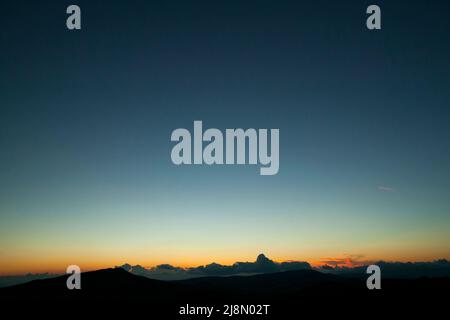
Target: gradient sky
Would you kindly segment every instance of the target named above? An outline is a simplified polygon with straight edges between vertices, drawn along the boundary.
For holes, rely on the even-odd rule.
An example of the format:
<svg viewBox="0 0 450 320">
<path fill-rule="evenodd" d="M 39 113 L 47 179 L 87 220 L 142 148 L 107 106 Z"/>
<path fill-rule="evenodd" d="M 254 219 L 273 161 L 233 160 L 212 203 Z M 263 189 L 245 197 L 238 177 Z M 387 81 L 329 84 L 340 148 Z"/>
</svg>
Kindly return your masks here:
<svg viewBox="0 0 450 320">
<path fill-rule="evenodd" d="M 112 266 L 126 262 L 148 266 L 163 263 L 190 266 L 213 262 L 228 263 L 238 260 L 253 260 L 260 251 L 275 260 L 307 260 L 315 263 L 329 258 L 354 256 L 362 259 L 413 260 L 450 259 L 450 30 L 449 1 L 218 1 L 69 1 L 1 1 L 0 10 L 0 274 L 64 270 L 67 265 L 76 264 L 85 269 Z M 203 120 L 204 128 L 280 128 L 280 172 L 274 176 L 259 176 L 259 166 L 174 166 L 170 160 L 170 133 L 177 128 L 192 128 L 194 120 Z M 365 26 L 367 5 L 377 2 L 382 8 L 382 31 L 368 31 Z M 82 31 L 67 31 L 65 8 L 75 2 L 82 9 Z"/>
</svg>

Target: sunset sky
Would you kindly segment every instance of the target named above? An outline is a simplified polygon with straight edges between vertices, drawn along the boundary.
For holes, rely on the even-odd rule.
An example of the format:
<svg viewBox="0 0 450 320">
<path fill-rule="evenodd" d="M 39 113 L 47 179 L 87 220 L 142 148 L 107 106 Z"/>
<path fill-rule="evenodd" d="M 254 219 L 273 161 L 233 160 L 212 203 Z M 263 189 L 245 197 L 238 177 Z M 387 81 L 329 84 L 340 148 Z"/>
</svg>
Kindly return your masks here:
<svg viewBox="0 0 450 320">
<path fill-rule="evenodd" d="M 82 30 L 69 32 L 65 27 L 67 1 L 12 1 L 0 4 L 0 274 L 64 271 L 68 264 L 77 264 L 84 270 L 130 263 L 150 266 L 162 263 L 184 266 L 254 260 L 260 252 L 277 261 L 300 260 L 318 264 L 335 259 L 419 261 L 450 257 L 450 43 L 448 39 L 450 3 L 446 2 L 376 1 L 382 9 L 382 31 L 368 31 L 365 25 L 367 1 L 215 1 L 113 1 L 76 1 L 82 12 Z M 280 128 L 280 172 L 275 176 L 260 176 L 259 165 L 233 166 L 175 166 L 171 161 L 171 132 L 177 128 L 193 129 L 193 120 L 202 120 L 204 128 Z"/>
</svg>

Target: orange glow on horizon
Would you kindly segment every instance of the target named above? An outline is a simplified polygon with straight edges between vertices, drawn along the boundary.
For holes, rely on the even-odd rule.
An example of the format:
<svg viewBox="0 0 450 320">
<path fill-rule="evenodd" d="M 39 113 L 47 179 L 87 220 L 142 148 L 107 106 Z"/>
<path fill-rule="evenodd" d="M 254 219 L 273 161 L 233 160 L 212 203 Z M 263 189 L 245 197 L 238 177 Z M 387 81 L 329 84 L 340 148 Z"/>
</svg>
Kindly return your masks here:
<svg viewBox="0 0 450 320">
<path fill-rule="evenodd" d="M 83 272 L 109 268 L 122 265 L 126 263 L 133 265 L 140 265 L 146 268 L 150 268 L 162 264 L 170 264 L 179 267 L 185 268 L 196 267 L 209 264 L 214 262 L 224 265 L 231 265 L 236 262 L 255 262 L 257 254 L 251 257 L 233 259 L 230 257 L 219 259 L 215 259 L 206 257 L 197 260 L 191 259 L 174 259 L 170 261 L 139 259 L 134 258 L 127 261 L 126 259 L 99 259 L 95 262 L 89 259 L 65 259 L 50 259 L 45 261 L 34 259 L 5 263 L 1 263 L 1 276 L 16 275 L 20 275 L 30 273 L 44 273 L 59 274 L 64 273 L 68 265 L 77 264 Z M 276 262 L 303 261 L 309 262 L 312 267 L 318 267 L 325 265 L 344 267 L 352 267 L 359 266 L 382 260 L 385 261 L 410 262 L 419 261 L 431 261 L 439 259 L 448 259 L 448 256 L 418 256 L 415 258 L 410 257 L 392 258 L 393 257 L 379 258 L 353 257 L 348 255 L 338 255 L 334 257 L 321 257 L 297 258 L 299 259 L 273 257 L 265 255 L 270 259 Z M 80 262 L 75 264 L 75 260 Z"/>
</svg>

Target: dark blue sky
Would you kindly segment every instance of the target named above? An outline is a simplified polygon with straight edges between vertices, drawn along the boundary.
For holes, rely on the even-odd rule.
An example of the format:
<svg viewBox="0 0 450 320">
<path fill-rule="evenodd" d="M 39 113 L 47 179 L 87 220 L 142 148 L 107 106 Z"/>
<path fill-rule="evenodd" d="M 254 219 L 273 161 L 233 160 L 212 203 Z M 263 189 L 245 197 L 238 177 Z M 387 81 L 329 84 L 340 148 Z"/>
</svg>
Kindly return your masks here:
<svg viewBox="0 0 450 320">
<path fill-rule="evenodd" d="M 43 250 L 50 254 L 48 265 L 54 266 L 71 252 L 84 262 L 90 254 L 105 253 L 99 264 L 122 259 L 189 263 L 195 261 L 246 258 L 264 250 L 273 258 L 301 258 L 302 254 L 313 259 L 332 254 L 360 253 L 372 258 L 427 259 L 448 256 L 450 217 L 448 199 L 450 192 L 450 77 L 449 4 L 445 1 L 187 1 L 78 1 L 38 2 L 10 1 L 1 3 L 0 144 L 0 255 L 4 256 L 6 270 L 15 270 Z M 174 166 L 170 159 L 170 132 L 182 127 L 192 130 L 193 120 L 203 120 L 204 128 L 280 128 L 280 170 L 277 176 L 261 177 L 257 166 Z M 75 2 L 82 9 L 82 31 L 70 31 L 65 28 L 65 8 Z M 382 9 L 382 31 L 368 31 L 365 26 L 367 5 L 377 3 Z M 84 234 L 79 245 L 68 245 L 76 234 Z"/>
</svg>

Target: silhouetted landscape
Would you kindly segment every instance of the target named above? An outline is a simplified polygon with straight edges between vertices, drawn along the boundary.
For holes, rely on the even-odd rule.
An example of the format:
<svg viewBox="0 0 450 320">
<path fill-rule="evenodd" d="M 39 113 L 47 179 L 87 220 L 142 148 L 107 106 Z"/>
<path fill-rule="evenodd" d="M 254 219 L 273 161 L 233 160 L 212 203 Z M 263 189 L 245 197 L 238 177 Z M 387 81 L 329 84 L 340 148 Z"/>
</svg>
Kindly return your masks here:
<svg viewBox="0 0 450 320">
<path fill-rule="evenodd" d="M 67 275 L 55 277 L 50 279 L 34 280 L 27 283 L 0 289 L 0 298 L 11 303 L 27 304 L 34 303 L 41 305 L 74 303 L 82 307 L 86 305 L 102 306 L 108 305 L 111 309 L 125 307 L 134 310 L 141 308 L 150 308 L 155 312 L 176 316 L 178 308 L 186 304 L 211 305 L 236 304 L 270 304 L 273 308 L 270 316 L 279 316 L 298 312 L 298 308 L 311 309 L 326 307 L 322 312 L 326 313 L 343 306 L 357 308 L 375 306 L 379 311 L 394 307 L 398 312 L 410 312 L 417 307 L 442 308 L 450 287 L 450 277 L 403 279 L 383 279 L 381 290 L 368 290 L 366 286 L 366 277 L 350 277 L 316 271 L 312 269 L 278 272 L 248 276 L 202 277 L 176 281 L 162 281 L 135 275 L 121 268 L 112 268 L 82 273 L 81 290 L 68 290 L 66 286 Z"/>
</svg>

